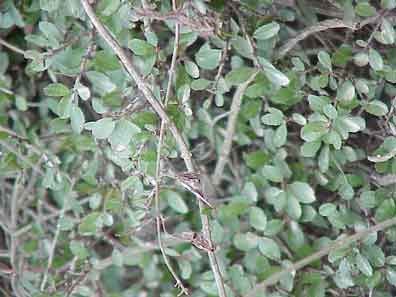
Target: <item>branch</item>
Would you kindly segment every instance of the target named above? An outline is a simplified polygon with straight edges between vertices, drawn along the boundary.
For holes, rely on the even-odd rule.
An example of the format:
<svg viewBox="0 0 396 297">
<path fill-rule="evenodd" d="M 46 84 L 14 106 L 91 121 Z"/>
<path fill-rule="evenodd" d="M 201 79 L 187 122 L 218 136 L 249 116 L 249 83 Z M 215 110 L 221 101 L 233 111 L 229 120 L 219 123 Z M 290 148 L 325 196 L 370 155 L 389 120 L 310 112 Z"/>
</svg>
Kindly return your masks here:
<svg viewBox="0 0 396 297">
<path fill-rule="evenodd" d="M 82 5 L 88 17 L 99 33 L 116 54 L 125 68 L 127 72 L 135 82 L 140 90 L 144 95 L 146 99 L 161 119 L 169 128 L 174 137 L 177 144 L 181 152 L 181 156 L 189 172 L 196 172 L 192 159 L 191 154 L 184 139 L 174 123 L 167 115 L 160 102 L 157 101 L 151 90 L 137 72 L 125 52 L 114 38 L 110 34 L 96 16 L 92 8 L 89 4 L 87 0 L 81 0 Z M 224 284 L 214 252 L 208 250 L 208 255 L 220 297 L 226 297 Z M 199 200 L 200 215 L 204 234 L 212 246 L 210 235 L 209 221 L 208 218 L 203 212 L 204 204 Z"/>
<path fill-rule="evenodd" d="M 25 51 L 11 44 L 4 40 L 5 39 L 0 38 L 0 44 L 16 53 L 23 55 L 25 55 Z"/>
<path fill-rule="evenodd" d="M 276 284 L 285 274 L 291 273 L 301 269 L 313 262 L 320 259 L 328 254 L 333 251 L 335 251 L 348 246 L 353 243 L 361 240 L 372 233 L 380 231 L 390 227 L 396 225 L 396 218 L 391 218 L 368 228 L 357 232 L 353 235 L 342 238 L 335 241 L 331 244 L 315 253 L 303 259 L 272 275 L 259 284 L 254 287 L 245 297 L 255 296 L 255 293 L 260 290 L 265 290 L 269 286 Z"/>
<path fill-rule="evenodd" d="M 188 295 L 188 290 L 184 286 L 181 280 L 173 268 L 164 249 L 161 237 L 161 213 L 159 205 L 159 200 L 161 177 L 161 152 L 164 138 L 165 134 L 165 130 L 166 126 L 163 120 L 161 122 L 160 131 L 157 149 L 156 169 L 155 176 L 156 183 L 155 184 L 155 204 L 156 220 L 156 224 L 158 243 L 163 259 L 169 271 L 172 275 L 176 282 L 176 286 L 181 289 L 181 294 Z M 179 43 L 180 32 L 180 25 L 177 23 L 175 23 L 175 32 L 173 52 L 172 56 L 171 65 L 169 71 L 168 81 L 166 93 L 164 101 L 164 107 L 166 108 L 169 100 L 173 78 L 175 70 L 177 56 Z M 176 5 L 175 0 L 172 1 L 173 10 L 176 11 Z"/>
<path fill-rule="evenodd" d="M 220 156 L 215 168 L 213 176 L 213 181 L 214 185 L 218 185 L 220 183 L 223 172 L 225 166 L 232 147 L 232 142 L 234 137 L 236 125 L 242 101 L 243 95 L 245 91 L 249 85 L 255 78 L 258 72 L 255 72 L 250 78 L 239 86 L 235 92 L 232 101 L 229 119 L 228 121 L 226 133 L 223 144 L 220 150 Z"/>
<path fill-rule="evenodd" d="M 326 20 L 318 23 L 307 28 L 302 31 L 296 36 L 290 39 L 282 46 L 276 51 L 278 53 L 275 59 L 280 59 L 283 57 L 301 41 L 313 34 L 330 29 L 339 28 L 348 28 L 354 30 L 356 29 L 356 24 L 349 24 L 339 19 L 329 19 L 331 20 Z"/>
<path fill-rule="evenodd" d="M 352 29 L 350 30 L 355 31 L 369 24 L 376 22 L 383 17 L 386 12 L 387 11 L 383 10 L 376 15 L 365 19 L 360 22 L 355 22 L 349 23 L 344 21 L 340 19 L 331 19 L 323 21 L 311 26 L 306 28 L 302 31 L 296 36 L 290 39 L 282 46 L 277 50 L 276 49 L 277 54 L 275 59 L 280 59 L 283 57 L 291 50 L 301 41 L 305 39 L 309 36 L 316 33 L 330 29 L 343 28 Z"/>
</svg>

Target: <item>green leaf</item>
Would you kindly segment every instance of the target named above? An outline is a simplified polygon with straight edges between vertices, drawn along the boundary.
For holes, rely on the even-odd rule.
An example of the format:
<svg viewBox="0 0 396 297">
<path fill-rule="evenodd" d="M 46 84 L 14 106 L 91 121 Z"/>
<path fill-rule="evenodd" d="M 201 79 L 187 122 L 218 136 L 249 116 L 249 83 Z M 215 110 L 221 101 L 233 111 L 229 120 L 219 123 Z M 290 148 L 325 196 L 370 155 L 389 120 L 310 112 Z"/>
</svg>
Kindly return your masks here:
<svg viewBox="0 0 396 297">
<path fill-rule="evenodd" d="M 349 116 L 342 119 L 342 122 L 348 132 L 356 133 L 357 132 L 365 129 L 365 121 L 364 119 L 360 117 L 355 117 Z"/>
<path fill-rule="evenodd" d="M 94 64 L 96 70 L 100 72 L 113 71 L 117 70 L 121 68 L 120 64 L 116 56 L 111 53 L 110 51 L 102 50 L 96 52 L 94 57 L 93 60 L 93 66 Z"/>
<path fill-rule="evenodd" d="M 262 169 L 262 173 L 264 177 L 273 182 L 278 182 L 278 183 L 283 181 L 283 176 L 281 170 L 277 167 L 269 165 L 265 165 Z"/>
<path fill-rule="evenodd" d="M 198 78 L 199 76 L 200 75 L 198 66 L 193 62 L 191 61 L 186 61 L 185 64 L 186 71 L 190 76 L 194 78 Z"/>
<path fill-rule="evenodd" d="M 267 219 L 267 218 L 264 212 L 261 208 L 256 207 L 252 207 L 250 210 L 249 215 L 249 222 L 252 227 L 260 231 L 264 231 L 266 229 Z"/>
<path fill-rule="evenodd" d="M 304 203 L 311 203 L 315 201 L 316 199 L 314 191 L 307 183 L 301 182 L 293 182 L 293 183 L 289 185 L 289 187 L 294 196 L 298 199 L 299 202 Z"/>
<path fill-rule="evenodd" d="M 324 107 L 329 104 L 331 104 L 329 97 L 323 96 L 319 96 L 311 95 L 312 94 L 308 95 L 308 100 L 310 108 L 314 111 L 321 112 L 323 112 Z"/>
<path fill-rule="evenodd" d="M 344 289 L 354 286 L 354 283 L 351 274 L 351 267 L 349 263 L 345 257 L 341 262 L 337 271 L 335 275 L 334 280 L 336 284 L 339 288 Z"/>
<path fill-rule="evenodd" d="M 257 191 L 256 186 L 251 182 L 247 182 L 244 186 L 241 194 L 251 201 L 256 203 L 258 194 Z"/>
<path fill-rule="evenodd" d="M 147 42 L 143 40 L 139 39 L 133 39 L 128 42 L 128 46 L 133 52 L 135 54 L 139 56 L 152 56 L 155 54 L 155 50 L 154 47 Z"/>
<path fill-rule="evenodd" d="M 396 286 L 396 271 L 390 268 L 389 267 L 386 271 L 386 278 L 389 283 L 393 286 Z"/>
<path fill-rule="evenodd" d="M 369 262 L 366 257 L 363 256 L 359 253 L 358 253 L 355 259 L 357 268 L 365 275 L 368 276 L 372 276 L 373 272 L 373 270 Z"/>
<path fill-rule="evenodd" d="M 297 220 L 301 217 L 302 213 L 302 208 L 299 202 L 294 195 L 290 194 L 287 195 L 286 207 L 286 211 L 287 213 L 292 219 Z"/>
<path fill-rule="evenodd" d="M 279 147 L 283 146 L 286 142 L 287 138 L 287 127 L 285 123 L 284 123 L 278 127 L 275 131 L 273 139 L 273 143 L 275 147 Z"/>
<path fill-rule="evenodd" d="M 246 154 L 245 153 L 244 158 L 248 166 L 253 169 L 257 169 L 256 170 L 266 164 L 269 160 L 269 158 L 267 154 L 263 151 L 261 150 L 257 150 L 259 151 L 254 151 Z"/>
<path fill-rule="evenodd" d="M 241 68 L 234 69 L 228 73 L 225 77 L 226 82 L 231 85 L 238 85 L 248 80 L 256 71 L 254 68 L 248 67 L 239 67 Z"/>
<path fill-rule="evenodd" d="M 180 195 L 180 194 L 174 191 L 167 190 L 161 192 L 161 197 L 163 197 L 167 199 L 168 204 L 171 208 L 177 212 L 182 214 L 186 214 L 188 212 L 188 208 L 185 202 L 181 196 Z"/>
<path fill-rule="evenodd" d="M 376 163 L 385 162 L 393 158 L 396 154 L 396 149 L 393 150 L 385 154 L 380 154 L 373 156 L 368 156 L 367 159 L 372 162 Z"/>
<path fill-rule="evenodd" d="M 240 36 L 235 36 L 235 37 L 231 39 L 231 44 L 236 51 L 243 57 L 251 59 L 253 56 L 253 49 L 249 42 L 244 38 Z"/>
<path fill-rule="evenodd" d="M 204 79 L 196 79 L 198 80 L 194 80 L 191 84 L 191 89 L 197 91 L 206 90 L 204 89 L 208 89 L 212 82 L 208 80 Z"/>
<path fill-rule="evenodd" d="M 362 67 L 366 66 L 369 62 L 369 57 L 367 53 L 356 53 L 358 54 L 354 55 L 353 60 L 356 65 L 360 67 Z"/>
<path fill-rule="evenodd" d="M 39 28 L 40 30 L 50 42 L 52 47 L 58 47 L 59 45 L 59 41 L 63 40 L 63 36 L 62 35 L 56 26 L 52 23 L 44 21 L 40 21 L 42 22 L 39 22 Z"/>
<path fill-rule="evenodd" d="M 278 86 L 286 86 L 288 85 L 290 81 L 288 77 L 284 74 L 275 68 L 270 62 L 265 59 L 261 57 L 258 58 L 260 63 L 263 67 L 264 73 L 269 80 L 274 84 Z"/>
<path fill-rule="evenodd" d="M 337 92 L 337 100 L 349 102 L 350 101 L 355 97 L 355 88 L 351 81 L 347 80 L 349 81 L 345 81 L 339 88 Z"/>
<path fill-rule="evenodd" d="M 77 104 L 73 104 L 72 108 L 71 109 L 70 116 L 72 129 L 75 133 L 80 134 L 83 129 L 85 121 L 84 115 L 83 113 Z"/>
<path fill-rule="evenodd" d="M 83 218 L 81 222 L 78 227 L 78 232 L 82 235 L 87 236 L 96 234 L 98 229 L 101 229 L 103 225 L 103 222 L 101 218 L 101 214 L 98 212 L 92 212 Z"/>
<path fill-rule="evenodd" d="M 323 108 L 323 112 L 329 119 L 333 119 L 337 118 L 338 114 L 338 113 L 335 107 L 331 104 L 326 104 Z"/>
<path fill-rule="evenodd" d="M 366 2 L 359 2 L 356 6 L 355 8 L 356 14 L 362 17 L 368 17 L 373 16 L 376 14 L 376 10 L 370 3 Z"/>
<path fill-rule="evenodd" d="M 396 6 L 396 0 L 381 0 L 381 7 L 385 9 L 394 9 Z"/>
<path fill-rule="evenodd" d="M 129 121 L 125 119 L 120 119 L 122 120 L 117 121 L 116 125 L 109 138 L 109 141 L 112 147 L 115 151 L 122 151 L 126 150 L 130 142 L 135 135 L 141 132 L 141 129 L 137 126 Z"/>
<path fill-rule="evenodd" d="M 319 214 L 322 216 L 329 217 L 333 216 L 337 213 L 337 209 L 335 205 L 332 203 L 323 203 L 319 208 Z"/>
<path fill-rule="evenodd" d="M 320 171 L 323 173 L 327 172 L 329 168 L 330 156 L 330 152 L 328 144 L 322 147 L 322 148 L 318 158 L 318 163 Z"/>
<path fill-rule="evenodd" d="M 68 87 L 63 84 L 59 83 L 51 83 L 53 84 L 49 84 L 46 88 L 45 86 L 44 91 L 45 95 L 55 97 L 62 97 L 70 95 L 71 93 Z"/>
<path fill-rule="evenodd" d="M 105 139 L 109 137 L 112 133 L 115 127 L 115 122 L 111 119 L 113 118 L 104 118 L 94 122 L 87 122 L 85 125 L 85 129 L 92 131 L 93 136 L 98 139 Z"/>
<path fill-rule="evenodd" d="M 59 8 L 61 1 L 59 0 L 40 0 L 40 8 L 43 10 L 50 12 L 57 10 Z"/>
<path fill-rule="evenodd" d="M 364 105 L 363 106 L 364 110 L 369 113 L 378 117 L 386 115 L 389 111 L 387 105 L 381 101 L 377 100 L 373 100 Z"/>
<path fill-rule="evenodd" d="M 300 135 L 302 139 L 308 142 L 312 142 L 317 140 L 322 137 L 322 136 L 328 132 L 328 124 L 324 122 L 318 121 L 316 122 L 311 122 L 305 125 L 301 130 Z"/>
<path fill-rule="evenodd" d="M 195 56 L 195 59 L 199 67 L 200 67 L 206 70 L 212 70 L 216 68 L 219 64 L 221 57 L 222 50 L 212 49 L 207 45 L 203 45 L 200 49 Z"/>
<path fill-rule="evenodd" d="M 284 116 L 283 112 L 275 108 L 269 108 L 268 111 L 271 112 L 263 116 L 262 117 L 261 119 L 264 124 L 274 126 L 278 126 L 285 122 Z"/>
<path fill-rule="evenodd" d="M 331 58 L 329 54 L 326 52 L 322 50 L 318 52 L 318 59 L 320 63 L 323 67 L 331 72 L 332 70 Z"/>
<path fill-rule="evenodd" d="M 256 30 L 253 35 L 253 36 L 255 39 L 264 40 L 271 38 L 278 34 L 280 28 L 279 24 L 275 22 L 271 22 L 256 29 Z"/>
<path fill-rule="evenodd" d="M 382 57 L 380 53 L 374 49 L 371 49 L 370 47 L 369 54 L 369 63 L 371 67 L 374 71 L 379 71 L 383 69 L 384 65 Z"/>
<path fill-rule="evenodd" d="M 260 239 L 259 244 L 259 251 L 265 256 L 270 259 L 275 260 L 279 260 L 281 256 L 280 250 L 276 242 L 273 240 L 269 238 L 264 237 Z"/>
<path fill-rule="evenodd" d="M 85 73 L 88 79 L 93 85 L 95 91 L 101 93 L 106 94 L 115 91 L 117 86 L 115 84 L 108 76 L 100 72 L 94 71 L 89 71 Z"/>
<path fill-rule="evenodd" d="M 77 92 L 80 98 L 84 100 L 85 101 L 89 99 L 91 95 L 90 90 L 89 88 L 81 84 L 77 87 Z"/>
<path fill-rule="evenodd" d="M 82 241 L 72 240 L 69 246 L 71 251 L 73 255 L 80 259 L 85 259 L 89 256 L 89 252 L 88 251 L 85 247 L 83 242 Z"/>
<path fill-rule="evenodd" d="M 233 243 L 236 248 L 243 251 L 247 251 L 256 248 L 258 244 L 259 238 L 258 236 L 253 233 L 249 232 L 245 233 L 236 233 L 233 239 Z"/>
<path fill-rule="evenodd" d="M 124 259 L 123 258 L 123 254 L 116 248 L 114 248 L 111 256 L 112 262 L 112 264 L 116 266 L 121 267 L 123 266 Z"/>
<path fill-rule="evenodd" d="M 65 119 L 69 118 L 70 116 L 73 104 L 73 100 L 72 100 L 71 96 L 64 96 L 59 102 L 57 106 L 57 114 L 58 114 L 60 118 Z"/>
<path fill-rule="evenodd" d="M 319 141 L 315 141 L 311 142 L 307 142 L 303 144 L 300 148 L 300 152 L 303 157 L 314 157 L 321 146 L 321 142 Z"/>
<path fill-rule="evenodd" d="M 302 126 L 306 125 L 307 122 L 305 117 L 302 115 L 297 113 L 293 113 L 291 118 L 292 118 L 293 121 L 298 124 Z"/>
<path fill-rule="evenodd" d="M 15 98 L 15 104 L 18 110 L 22 111 L 26 111 L 28 108 L 26 98 L 22 96 L 18 95 L 16 95 Z"/>
<path fill-rule="evenodd" d="M 120 5 L 120 0 L 101 0 L 98 5 L 97 10 L 101 15 L 106 16 L 110 16 L 117 12 L 118 9 Z"/>
</svg>

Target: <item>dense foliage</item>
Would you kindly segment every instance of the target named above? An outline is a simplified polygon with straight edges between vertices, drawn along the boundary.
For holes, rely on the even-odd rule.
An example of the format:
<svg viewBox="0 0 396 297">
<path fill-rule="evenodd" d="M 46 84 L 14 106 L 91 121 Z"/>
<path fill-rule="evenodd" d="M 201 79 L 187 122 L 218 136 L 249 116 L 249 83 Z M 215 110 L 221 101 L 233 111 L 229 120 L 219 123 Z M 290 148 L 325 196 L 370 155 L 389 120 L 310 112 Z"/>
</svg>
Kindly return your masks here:
<svg viewBox="0 0 396 297">
<path fill-rule="evenodd" d="M 394 296 L 396 292 L 396 114 L 396 49 L 395 44 L 396 0 L 213 0 L 150 1 L 146 0 L 3 0 L 0 6 L 0 296 L 176 296 L 179 292 L 196 297 L 211 296 L 311 296 Z"/>
</svg>

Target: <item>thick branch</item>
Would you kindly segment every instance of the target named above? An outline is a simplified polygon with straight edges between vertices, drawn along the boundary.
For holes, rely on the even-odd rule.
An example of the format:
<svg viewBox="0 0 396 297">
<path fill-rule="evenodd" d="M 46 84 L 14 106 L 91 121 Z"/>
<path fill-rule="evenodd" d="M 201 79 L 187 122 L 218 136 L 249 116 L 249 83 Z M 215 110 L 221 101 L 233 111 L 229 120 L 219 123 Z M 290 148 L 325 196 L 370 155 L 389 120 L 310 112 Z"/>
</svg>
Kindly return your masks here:
<svg viewBox="0 0 396 297">
<path fill-rule="evenodd" d="M 327 246 L 315 253 L 272 275 L 259 284 L 254 287 L 245 297 L 255 296 L 256 292 L 260 290 L 265 290 L 267 287 L 275 284 L 286 274 L 294 272 L 303 268 L 309 264 L 329 254 L 330 252 L 335 251 L 348 246 L 353 243 L 363 239 L 372 233 L 380 231 L 390 227 L 396 225 L 396 218 L 391 218 L 368 228 L 360 231 L 350 236 L 344 237 L 340 239 L 335 241 L 331 244 Z"/>
</svg>

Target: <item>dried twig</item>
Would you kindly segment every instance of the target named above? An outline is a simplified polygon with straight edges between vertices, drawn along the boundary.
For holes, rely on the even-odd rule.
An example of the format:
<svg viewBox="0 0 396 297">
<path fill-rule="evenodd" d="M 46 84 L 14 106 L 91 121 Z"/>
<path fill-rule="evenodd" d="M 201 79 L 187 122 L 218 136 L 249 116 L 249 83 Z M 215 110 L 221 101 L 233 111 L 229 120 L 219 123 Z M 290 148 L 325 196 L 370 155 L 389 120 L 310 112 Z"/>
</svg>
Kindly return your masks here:
<svg viewBox="0 0 396 297">
<path fill-rule="evenodd" d="M 17 148 L 7 143 L 6 141 L 0 140 L 0 146 L 2 146 L 4 147 L 9 151 L 13 153 L 21 160 L 30 166 L 32 169 L 33 170 L 37 172 L 41 175 L 44 176 L 45 174 L 42 170 L 34 165 L 29 159 L 20 153 L 19 153 Z"/>
<path fill-rule="evenodd" d="M 45 288 L 47 281 L 49 272 L 51 268 L 53 260 L 55 255 L 55 251 L 57 243 L 61 230 L 61 222 L 63 219 L 65 215 L 67 208 L 68 201 L 67 200 L 67 196 L 64 196 L 63 200 L 63 204 L 59 215 L 56 228 L 54 237 L 50 248 L 47 266 L 40 286 L 40 290 L 43 292 Z"/>
<path fill-rule="evenodd" d="M 340 19 L 331 19 L 323 21 L 311 26 L 306 28 L 302 31 L 296 36 L 290 39 L 282 46 L 276 51 L 277 54 L 275 58 L 280 59 L 283 57 L 291 50 L 301 41 L 305 39 L 309 36 L 316 33 L 330 29 L 343 28 L 349 29 L 353 31 L 360 29 L 365 26 L 369 24 L 377 22 L 379 19 L 383 18 L 386 12 L 383 10 L 376 15 L 365 19 L 360 22 L 355 22 L 349 23 L 344 21 Z"/>
<path fill-rule="evenodd" d="M 283 57 L 301 41 L 313 34 L 330 29 L 339 28 L 348 28 L 354 30 L 356 29 L 356 24 L 351 24 L 347 23 L 342 20 L 338 19 L 329 19 L 331 20 L 326 20 L 318 23 L 305 29 L 296 36 L 290 39 L 282 46 L 277 51 L 277 60 Z"/>
<path fill-rule="evenodd" d="M 220 150 L 220 154 L 218 162 L 217 162 L 213 176 L 213 181 L 214 185 L 218 185 L 220 183 L 224 168 L 226 164 L 228 156 L 231 152 L 232 144 L 235 132 L 236 125 L 242 101 L 242 98 L 246 89 L 249 85 L 255 78 L 258 72 L 255 72 L 250 78 L 239 86 L 235 92 L 232 100 L 230 114 L 227 126 L 226 134 L 224 138 L 224 142 Z"/>
<path fill-rule="evenodd" d="M 0 38 L 0 44 L 16 53 L 23 55 L 25 55 L 25 51 L 11 44 L 4 40 L 5 39 Z"/>
<path fill-rule="evenodd" d="M 173 21 L 178 24 L 189 28 L 195 32 L 197 32 L 205 36 L 210 36 L 214 34 L 215 30 L 215 25 L 216 21 L 209 17 L 205 17 L 193 18 L 188 15 L 186 9 L 182 8 L 168 13 L 160 13 L 153 10 L 147 9 L 135 9 L 134 12 L 138 17 L 152 19 L 152 20 L 169 21 Z"/>
<path fill-rule="evenodd" d="M 155 188 L 155 205 L 156 219 L 157 235 L 158 243 L 162 256 L 167 267 L 169 271 L 172 275 L 176 282 L 176 286 L 181 289 L 181 294 L 185 294 L 188 295 L 188 290 L 184 286 L 181 280 L 177 274 L 174 270 L 169 260 L 162 243 L 161 234 L 161 214 L 159 204 L 159 200 L 161 177 L 161 153 L 165 132 L 166 124 L 162 119 L 161 122 L 160 131 L 157 149 L 157 157 L 156 164 L 155 181 L 156 179 Z M 175 32 L 173 52 L 172 56 L 171 65 L 169 71 L 167 88 L 165 97 L 164 102 L 165 109 L 169 100 L 173 78 L 175 73 L 175 69 L 178 51 L 180 32 L 180 25 L 176 23 L 175 26 Z M 176 4 L 175 0 L 172 1 L 173 10 L 176 11 Z"/>
<path fill-rule="evenodd" d="M 135 69 L 129 58 L 116 40 L 112 37 L 108 31 L 99 20 L 87 0 L 80 0 L 84 9 L 90 20 L 97 30 L 97 31 L 117 55 L 127 72 L 135 82 L 144 95 L 147 100 L 155 111 L 169 128 L 175 139 L 181 152 L 182 157 L 189 172 L 196 172 L 192 159 L 191 154 L 183 137 L 173 121 L 172 122 L 159 101 L 157 101 L 149 87 Z M 220 297 L 224 297 L 226 296 L 224 284 L 216 257 L 214 253 L 209 251 L 208 254 L 211 266 L 213 272 Z M 203 228 L 203 232 L 207 240 L 212 244 L 211 240 L 209 224 L 209 219 L 203 212 L 204 205 L 200 200 L 199 203 L 201 220 Z"/>
<path fill-rule="evenodd" d="M 14 183 L 13 192 L 11 196 L 10 209 L 10 232 L 11 230 L 10 237 L 11 237 L 10 244 L 10 261 L 12 268 L 13 272 L 11 275 L 11 282 L 12 288 L 17 297 L 23 296 L 19 290 L 18 285 L 18 274 L 17 251 L 17 237 L 15 236 L 15 232 L 17 227 L 18 209 L 18 198 L 21 174 L 19 174 L 16 178 Z"/>
<path fill-rule="evenodd" d="M 331 252 L 344 248 L 348 246 L 353 243 L 363 239 L 372 233 L 380 231 L 390 227 L 396 225 L 396 218 L 391 218 L 368 228 L 357 232 L 353 235 L 341 238 L 335 241 L 331 244 L 318 251 L 313 254 L 298 261 L 284 269 L 278 272 L 273 274 L 262 282 L 254 287 L 245 297 L 255 296 L 258 291 L 265 290 L 269 286 L 276 284 L 283 276 L 289 273 L 295 272 L 303 268 L 309 264 L 325 256 Z"/>
</svg>

